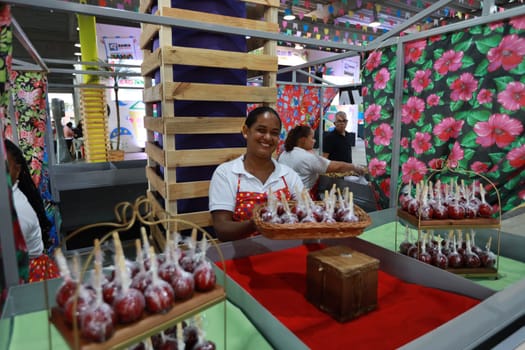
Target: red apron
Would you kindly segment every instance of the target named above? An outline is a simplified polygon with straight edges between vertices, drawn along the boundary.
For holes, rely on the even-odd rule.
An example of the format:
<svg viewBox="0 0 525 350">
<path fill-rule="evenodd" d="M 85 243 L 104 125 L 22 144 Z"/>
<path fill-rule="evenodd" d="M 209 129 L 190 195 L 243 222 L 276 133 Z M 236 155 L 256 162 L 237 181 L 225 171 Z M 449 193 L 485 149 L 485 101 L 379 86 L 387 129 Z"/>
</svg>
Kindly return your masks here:
<svg viewBox="0 0 525 350">
<path fill-rule="evenodd" d="M 244 192 L 240 191 L 240 182 L 241 176 L 239 175 L 238 179 L 236 199 L 235 210 L 234 208 L 233 219 L 235 221 L 244 221 L 249 220 L 252 218 L 254 206 L 258 204 L 262 204 L 266 203 L 267 199 L 267 193 L 248 192 Z M 284 187 L 274 192 L 280 199 L 282 191 L 284 193 L 287 200 L 291 200 L 291 194 L 289 190 L 284 176 L 282 176 Z"/>
</svg>

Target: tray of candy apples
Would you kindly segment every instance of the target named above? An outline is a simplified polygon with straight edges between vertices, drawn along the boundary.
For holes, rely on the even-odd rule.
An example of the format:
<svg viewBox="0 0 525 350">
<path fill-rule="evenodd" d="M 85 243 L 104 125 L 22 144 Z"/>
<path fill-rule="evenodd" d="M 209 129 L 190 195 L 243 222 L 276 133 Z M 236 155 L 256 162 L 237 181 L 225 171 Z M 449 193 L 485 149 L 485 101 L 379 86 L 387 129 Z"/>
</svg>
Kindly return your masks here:
<svg viewBox="0 0 525 350">
<path fill-rule="evenodd" d="M 59 248 L 56 252 L 56 259 L 59 266 L 63 282 L 56 292 L 56 306 L 51 309 L 51 321 L 71 347 L 75 349 L 95 349 L 122 348 L 136 343 L 169 327 L 199 311 L 226 299 L 224 289 L 216 283 L 216 277 L 212 265 L 205 257 L 208 242 L 205 238 L 194 244 L 188 243 L 189 249 L 181 250 L 177 233 L 172 239 L 167 235 L 165 253 L 157 256 L 149 243 L 144 230 L 142 230 L 143 246 L 139 240 L 136 241 L 136 261 L 130 261 L 125 258 L 118 234 L 113 234 L 114 248 L 114 270 L 110 273 L 104 273 L 102 266 L 102 254 L 99 241 L 95 241 L 93 270 L 88 278 L 81 277 L 78 257 L 73 257 L 72 270 Z M 196 238 L 196 230 L 192 236 Z"/>
<path fill-rule="evenodd" d="M 361 234 L 367 226 L 371 225 L 371 220 L 368 214 L 353 202 L 353 193 L 346 188 L 343 194 L 334 186 L 330 191 L 326 191 L 322 201 L 313 201 L 307 191 L 303 191 L 295 201 L 289 202 L 284 197 L 284 193 L 279 199 L 270 192 L 266 205 L 257 207 L 254 212 L 254 219 L 258 232 L 269 239 L 308 239 L 353 237 Z"/>
<path fill-rule="evenodd" d="M 442 184 L 439 180 L 433 185 L 432 181 L 426 182 L 422 181 L 416 185 L 415 194 L 412 193 L 412 187 L 411 182 L 406 186 L 399 197 L 399 203 L 398 216 L 404 219 L 415 226 L 422 227 L 466 226 L 471 227 L 499 227 L 500 223 L 499 219 L 493 217 L 496 210 L 485 200 L 486 190 L 480 182 L 473 181 L 471 185 L 466 185 L 463 179 L 460 185 L 457 181 L 449 184 Z"/>
<path fill-rule="evenodd" d="M 446 270 L 456 274 L 469 275 L 477 275 L 484 274 L 487 276 L 492 276 L 497 275 L 497 256 L 491 249 L 492 237 L 489 237 L 484 248 L 479 247 L 475 241 L 475 232 L 472 228 L 469 233 L 465 233 L 465 239 L 461 229 L 456 230 L 456 235 L 453 230 L 449 230 L 447 238 L 439 235 L 435 235 L 433 229 L 421 234 L 419 239 L 413 239 L 407 225 L 404 239 L 399 245 L 399 252 L 403 254 L 423 262 Z"/>
</svg>

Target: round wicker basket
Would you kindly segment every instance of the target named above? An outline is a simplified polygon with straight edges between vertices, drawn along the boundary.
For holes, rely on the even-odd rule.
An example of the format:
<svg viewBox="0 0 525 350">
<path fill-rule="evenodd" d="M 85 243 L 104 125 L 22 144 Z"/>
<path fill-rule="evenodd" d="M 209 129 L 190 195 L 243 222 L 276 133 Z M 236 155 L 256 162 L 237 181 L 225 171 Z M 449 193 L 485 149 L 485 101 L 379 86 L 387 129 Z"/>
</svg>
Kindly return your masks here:
<svg viewBox="0 0 525 350">
<path fill-rule="evenodd" d="M 356 222 L 346 222 L 326 223 L 320 222 L 312 223 L 280 224 L 270 223 L 262 221 L 260 213 L 263 207 L 259 205 L 254 212 L 254 219 L 258 232 L 265 237 L 272 239 L 286 240 L 297 239 L 311 239 L 334 238 L 339 238 L 354 237 L 360 235 L 371 223 L 371 219 L 367 213 L 358 206 L 354 205 L 354 210 L 355 214 L 360 220 Z"/>
</svg>

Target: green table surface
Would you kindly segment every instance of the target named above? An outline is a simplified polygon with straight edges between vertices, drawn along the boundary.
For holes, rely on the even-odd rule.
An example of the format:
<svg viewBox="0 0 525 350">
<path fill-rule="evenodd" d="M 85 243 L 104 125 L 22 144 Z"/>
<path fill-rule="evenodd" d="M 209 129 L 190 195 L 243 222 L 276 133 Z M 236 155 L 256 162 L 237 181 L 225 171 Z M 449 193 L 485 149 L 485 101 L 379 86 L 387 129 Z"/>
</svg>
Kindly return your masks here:
<svg viewBox="0 0 525 350">
<path fill-rule="evenodd" d="M 216 344 L 217 349 L 239 350 L 250 349 L 262 349 L 260 350 L 272 349 L 272 347 L 253 325 L 245 316 L 241 310 L 228 301 L 226 302 L 217 304 L 207 309 L 201 313 L 203 328 L 205 332 L 205 338 L 212 341 Z M 8 349 L 13 350 L 36 350 L 43 349 L 64 350 L 69 349 L 65 341 L 56 329 L 47 322 L 47 311 L 39 311 L 14 317 L 12 339 L 9 345 Z M 226 316 L 226 345 L 224 342 L 224 322 Z M 48 333 L 50 336 L 51 345 L 48 342 Z M 224 310 L 226 304 L 226 314 Z"/>
<path fill-rule="evenodd" d="M 499 259 L 498 278 L 469 278 L 473 281 L 488 288 L 498 291 L 502 290 L 522 279 L 525 278 L 525 263 L 504 257 L 500 255 Z M 396 227 L 396 223 L 392 222 L 367 230 L 358 237 L 360 238 L 389 250 L 395 251 L 397 250 L 395 237 Z M 404 238 L 404 226 L 398 225 L 397 228 L 398 232 L 397 243 L 399 244 Z M 413 230 L 413 236 L 417 237 L 417 231 Z"/>
</svg>

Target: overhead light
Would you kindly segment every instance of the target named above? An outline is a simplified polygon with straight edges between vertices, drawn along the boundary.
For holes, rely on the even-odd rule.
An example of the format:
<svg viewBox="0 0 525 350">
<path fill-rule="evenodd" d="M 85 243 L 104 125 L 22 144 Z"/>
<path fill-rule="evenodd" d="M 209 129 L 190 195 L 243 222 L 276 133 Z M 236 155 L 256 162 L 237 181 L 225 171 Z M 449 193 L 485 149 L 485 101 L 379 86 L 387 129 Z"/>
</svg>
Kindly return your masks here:
<svg viewBox="0 0 525 350">
<path fill-rule="evenodd" d="M 80 56 L 83 55 L 79 52 L 75 52 L 74 55 L 76 56 Z"/>
<path fill-rule="evenodd" d="M 75 43 L 74 46 L 80 48 L 81 46 L 81 44 L 79 43 Z"/>
<path fill-rule="evenodd" d="M 251 39 L 251 36 L 247 35 L 246 34 L 245 39 Z"/>
<path fill-rule="evenodd" d="M 301 44 L 297 43 L 295 45 L 295 49 L 300 50 L 304 49 L 304 48 Z"/>
<path fill-rule="evenodd" d="M 374 5 L 373 12 L 373 21 L 367 26 L 374 28 L 376 28 L 380 26 L 381 24 L 379 21 L 377 10 L 377 9 Z"/>
<path fill-rule="evenodd" d="M 78 31 L 81 29 L 77 26 L 76 29 Z"/>
<path fill-rule="evenodd" d="M 295 19 L 296 18 L 294 14 L 292 12 L 291 7 L 290 7 L 285 10 L 285 14 L 283 18 L 284 20 L 291 21 Z"/>
</svg>

